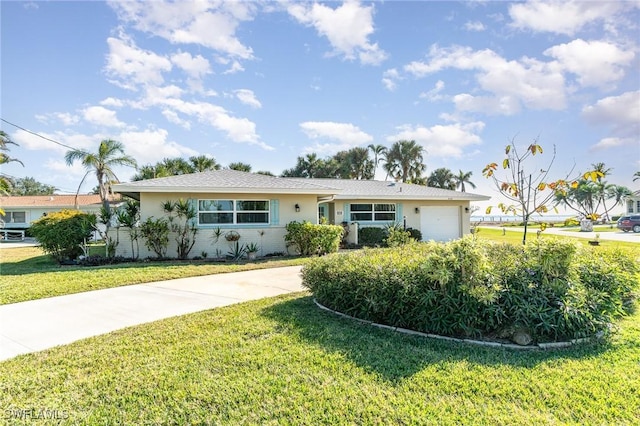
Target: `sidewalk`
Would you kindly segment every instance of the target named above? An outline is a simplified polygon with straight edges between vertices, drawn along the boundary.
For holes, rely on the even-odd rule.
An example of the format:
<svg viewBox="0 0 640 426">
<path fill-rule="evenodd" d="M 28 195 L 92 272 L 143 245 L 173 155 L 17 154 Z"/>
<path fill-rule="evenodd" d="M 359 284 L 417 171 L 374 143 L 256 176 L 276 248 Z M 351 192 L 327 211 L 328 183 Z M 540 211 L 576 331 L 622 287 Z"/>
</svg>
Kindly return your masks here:
<svg viewBox="0 0 640 426">
<path fill-rule="evenodd" d="M 301 285 L 300 266 L 293 266 L 179 279 L 113 288 L 5 305 L 0 306 L 0 361 L 22 354 L 35 352 L 124 328 L 162 319 L 252 300 L 305 290 Z"/>
</svg>

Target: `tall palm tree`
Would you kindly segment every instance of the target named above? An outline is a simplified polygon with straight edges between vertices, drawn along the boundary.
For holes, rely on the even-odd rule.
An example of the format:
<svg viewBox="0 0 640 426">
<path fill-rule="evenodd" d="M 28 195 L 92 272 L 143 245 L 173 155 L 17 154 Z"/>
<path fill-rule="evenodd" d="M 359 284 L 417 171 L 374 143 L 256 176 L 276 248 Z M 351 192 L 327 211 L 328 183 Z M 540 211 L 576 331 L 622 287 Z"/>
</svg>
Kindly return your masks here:
<svg viewBox="0 0 640 426">
<path fill-rule="evenodd" d="M 386 154 L 385 163 L 383 167 L 387 173 L 397 181 L 405 182 L 410 181 L 416 182 L 420 180 L 423 172 L 426 170 L 426 166 L 423 162 L 423 156 L 424 148 L 414 141 L 401 140 L 394 143 Z"/>
<path fill-rule="evenodd" d="M 382 161 L 388 149 L 384 146 L 379 144 L 371 144 L 367 146 L 372 152 L 374 156 L 374 175 L 375 177 L 375 172 L 377 169 L 379 162 Z"/>
<path fill-rule="evenodd" d="M 9 151 L 9 147 L 6 145 L 13 145 L 18 146 L 18 144 L 12 141 L 8 135 L 4 131 L 0 131 L 0 165 L 9 163 L 10 162 L 15 162 L 19 163 L 24 166 L 24 164 L 19 160 L 11 157 L 6 153 Z M 0 174 L 0 195 L 8 195 L 11 191 L 13 187 L 13 182 L 11 178 L 3 174 Z M 2 211 L 0 208 L 0 212 Z"/>
<path fill-rule="evenodd" d="M 221 167 L 214 158 L 209 157 L 205 155 L 201 155 L 197 156 L 193 156 L 189 158 L 189 160 L 195 172 L 202 172 L 212 170 L 219 170 Z"/>
<path fill-rule="evenodd" d="M 635 172 L 633 176 L 633 180 L 634 182 L 638 180 L 640 180 L 640 171 L 636 171 L 638 172 Z"/>
<path fill-rule="evenodd" d="M 312 178 L 316 177 L 317 172 L 322 166 L 323 161 L 318 157 L 316 153 L 311 153 L 306 155 L 304 158 L 300 158 L 300 162 L 302 167 L 302 171 L 305 177 Z"/>
<path fill-rule="evenodd" d="M 598 173 L 597 180 L 599 182 L 600 182 L 608 176 L 611 175 L 612 168 L 607 168 L 605 164 L 606 163 L 600 162 L 596 163 L 591 163 L 592 169 L 592 170 Z"/>
<path fill-rule="evenodd" d="M 455 188 L 460 188 L 461 192 L 466 192 L 465 183 L 472 187 L 475 190 L 476 186 L 470 179 L 472 175 L 472 171 L 466 172 L 466 173 L 459 169 L 459 174 L 453 177 L 453 180 L 455 184 Z"/>
<path fill-rule="evenodd" d="M 341 152 L 335 155 L 334 158 L 340 163 L 339 168 L 342 169 L 344 178 L 361 180 L 366 179 L 372 179 L 374 171 L 374 162 L 369 157 L 369 151 L 365 148 L 357 147 L 349 150 Z"/>
<path fill-rule="evenodd" d="M 80 160 L 87 171 L 80 184 L 78 191 L 80 187 L 89 173 L 94 172 L 98 181 L 99 193 L 105 211 L 109 211 L 109 199 L 108 201 L 109 189 L 108 182 L 113 181 L 119 181 L 113 170 L 114 166 L 126 166 L 137 167 L 137 162 L 133 157 L 124 154 L 124 146 L 122 143 L 109 139 L 101 141 L 97 153 L 91 153 L 81 150 L 75 149 L 68 151 L 65 155 L 65 160 L 67 165 L 72 165 L 76 160 Z"/>
<path fill-rule="evenodd" d="M 427 179 L 426 184 L 430 187 L 440 188 L 445 189 L 452 190 L 456 189 L 455 176 L 450 169 L 446 168 L 438 168 L 431 173 Z"/>
</svg>

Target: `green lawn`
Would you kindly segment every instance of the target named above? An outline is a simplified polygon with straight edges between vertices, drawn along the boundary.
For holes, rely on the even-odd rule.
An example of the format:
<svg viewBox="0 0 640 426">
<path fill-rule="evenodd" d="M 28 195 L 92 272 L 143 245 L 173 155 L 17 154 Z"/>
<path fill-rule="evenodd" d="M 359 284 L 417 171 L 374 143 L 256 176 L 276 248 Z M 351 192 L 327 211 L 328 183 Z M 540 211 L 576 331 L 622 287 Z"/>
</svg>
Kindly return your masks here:
<svg viewBox="0 0 640 426">
<path fill-rule="evenodd" d="M 306 294 L 295 294 L 211 310 L 134 327 L 0 363 L 0 406 L 6 422 L 14 424 L 6 415 L 24 410 L 57 410 L 62 424 L 376 424 L 491 425 L 572 424 L 635 425 L 640 417 L 640 314 L 628 318 L 621 323 L 621 331 L 607 343 L 586 345 L 550 352 L 520 352 L 439 341 L 396 333 L 347 320 L 318 309 Z"/>
<path fill-rule="evenodd" d="M 129 263 L 97 267 L 60 267 L 38 248 L 28 247 L 24 248 L 0 248 L 0 305 L 61 295 L 141 283 L 229 272 L 285 266 L 300 265 L 306 261 L 302 258 L 276 258 L 244 263 L 220 263 L 204 261 L 182 262 L 177 261 Z"/>
</svg>

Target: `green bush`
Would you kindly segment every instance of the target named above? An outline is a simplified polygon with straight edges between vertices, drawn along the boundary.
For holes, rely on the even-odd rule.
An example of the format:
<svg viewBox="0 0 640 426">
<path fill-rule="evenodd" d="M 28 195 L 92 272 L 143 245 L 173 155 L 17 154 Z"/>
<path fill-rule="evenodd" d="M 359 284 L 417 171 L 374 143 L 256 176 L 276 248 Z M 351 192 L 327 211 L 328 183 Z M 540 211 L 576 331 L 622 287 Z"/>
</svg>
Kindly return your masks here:
<svg viewBox="0 0 640 426">
<path fill-rule="evenodd" d="M 168 220 L 164 218 L 155 219 L 150 217 L 140 225 L 140 233 L 145 240 L 145 246 L 150 250 L 154 252 L 158 258 L 164 258 L 166 255 L 169 239 L 170 226 Z"/>
<path fill-rule="evenodd" d="M 364 246 L 373 247 L 378 246 L 382 246 L 386 238 L 386 234 L 384 229 L 379 227 L 360 227 L 358 230 L 358 243 Z"/>
<path fill-rule="evenodd" d="M 342 235 L 344 231 L 343 227 L 336 225 L 320 225 L 312 224 L 307 221 L 301 223 L 293 221 L 286 225 L 286 229 L 287 233 L 284 238 L 287 243 L 296 247 L 299 253 L 306 256 L 311 255 L 322 255 L 338 251 Z"/>
<path fill-rule="evenodd" d="M 402 225 L 398 224 L 393 224 L 395 225 L 390 225 L 385 228 L 386 238 L 384 241 L 387 247 L 395 247 L 405 245 L 416 241 L 413 240 L 409 231 L 404 229 Z"/>
<path fill-rule="evenodd" d="M 621 251 L 595 250 L 562 240 L 544 239 L 530 243 L 525 247 L 501 244 L 466 237 L 449 243 L 410 244 L 388 249 L 370 249 L 317 259 L 303 267 L 303 284 L 312 291 L 317 300 L 328 307 L 358 318 L 429 333 L 461 337 L 498 335 L 506 330 L 524 329 L 538 342 L 582 337 L 609 330 L 614 319 L 623 314 L 632 306 L 640 275 L 640 267 L 635 259 Z"/>
<path fill-rule="evenodd" d="M 43 250 L 57 261 L 62 262 L 69 259 L 74 260 L 84 253 L 84 245 L 91 237 L 96 225 L 96 216 L 92 214 L 88 214 L 77 210 L 63 210 L 58 212 L 50 213 L 33 222 L 30 228 L 30 232 L 40 244 Z"/>
<path fill-rule="evenodd" d="M 564 222 L 564 226 L 566 227 L 570 227 L 579 226 L 580 224 L 579 220 L 575 219 L 577 218 L 571 217 L 573 218 L 567 218 Z"/>
</svg>

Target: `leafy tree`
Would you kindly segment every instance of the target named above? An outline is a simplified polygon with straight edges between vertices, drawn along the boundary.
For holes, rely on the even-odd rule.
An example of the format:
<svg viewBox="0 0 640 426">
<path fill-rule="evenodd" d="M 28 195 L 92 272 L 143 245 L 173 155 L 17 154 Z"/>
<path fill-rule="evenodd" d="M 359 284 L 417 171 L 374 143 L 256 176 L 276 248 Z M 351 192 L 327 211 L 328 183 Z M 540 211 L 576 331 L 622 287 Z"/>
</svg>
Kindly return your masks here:
<svg viewBox="0 0 640 426">
<path fill-rule="evenodd" d="M 56 189 L 54 186 L 41 183 L 37 181 L 31 177 L 27 177 L 21 178 L 15 180 L 14 186 L 11 192 L 11 195 L 20 196 L 49 195 L 53 195 Z"/>
<path fill-rule="evenodd" d="M 24 166 L 24 164 L 19 160 L 11 157 L 6 153 L 10 150 L 8 145 L 13 145 L 18 146 L 18 144 L 12 141 L 8 135 L 3 131 L 0 130 L 0 165 L 5 164 L 12 162 L 17 162 Z M 8 195 L 11 193 L 14 183 L 12 179 L 8 176 L 0 173 L 0 195 Z M 2 209 L 0 209 L 0 213 L 3 213 Z"/>
<path fill-rule="evenodd" d="M 465 184 L 467 184 L 474 189 L 476 188 L 476 185 L 470 180 L 473 173 L 472 171 L 466 172 L 466 173 L 461 170 L 460 169 L 458 175 L 454 176 L 453 180 L 455 184 L 455 188 L 460 188 L 461 192 L 466 192 Z"/>
<path fill-rule="evenodd" d="M 430 187 L 441 188 L 443 189 L 454 190 L 456 186 L 455 181 L 454 182 L 455 177 L 449 168 L 438 168 L 431 173 L 427 179 L 426 184 Z"/>
<path fill-rule="evenodd" d="M 203 155 L 193 156 L 189 158 L 192 167 L 195 172 L 202 172 L 212 170 L 219 170 L 221 167 L 214 158 Z"/>
<path fill-rule="evenodd" d="M 228 165 L 228 169 L 233 170 L 247 172 L 251 172 L 252 166 L 246 163 L 238 162 L 233 162 Z"/>
<path fill-rule="evenodd" d="M 388 151 L 386 155 L 385 163 L 383 166 L 390 176 L 397 181 L 406 182 L 416 182 L 420 181 L 422 177 L 422 173 L 426 170 L 426 166 L 423 162 L 423 147 L 418 144 L 414 141 L 401 140 L 394 143 Z"/>
<path fill-rule="evenodd" d="M 80 186 L 89 173 L 94 172 L 98 181 L 99 193 L 104 208 L 109 210 L 109 186 L 106 184 L 110 181 L 119 181 L 113 169 L 116 166 L 126 166 L 137 167 L 137 161 L 132 157 L 124 154 L 124 147 L 122 143 L 110 139 L 106 139 L 100 142 L 97 153 L 91 153 L 76 149 L 68 151 L 65 155 L 65 161 L 69 166 L 79 159 L 87 171 L 80 184 Z"/>
<path fill-rule="evenodd" d="M 631 195 L 632 191 L 624 186 L 609 184 L 603 181 L 591 181 L 585 178 L 577 180 L 577 185 L 571 187 L 564 191 L 556 193 L 556 205 L 563 205 L 591 220 L 596 220 L 602 216 L 607 217 L 609 212 L 623 201 L 624 197 Z M 606 204 L 607 199 L 615 202 L 608 208 Z"/>
<path fill-rule="evenodd" d="M 331 164 L 332 159 L 336 167 L 336 177 L 347 179 L 358 179 L 356 180 L 372 179 L 374 172 L 374 162 L 370 159 L 368 150 L 365 148 L 356 147 L 346 151 L 341 151 L 334 155 L 331 159 L 327 160 L 326 164 Z"/>
<path fill-rule="evenodd" d="M 317 153 L 311 153 L 303 157 L 297 157 L 297 163 L 293 168 L 283 171 L 282 176 L 285 177 L 294 177 L 317 178 L 320 170 L 325 167 L 325 161 L 317 157 Z"/>
<path fill-rule="evenodd" d="M 527 230 L 529 221 L 534 213 L 545 213 L 558 193 L 564 193 L 572 186 L 577 186 L 577 182 L 570 182 L 568 176 L 564 179 L 549 181 L 549 173 L 556 156 L 555 145 L 551 159 L 546 168 L 541 169 L 537 166 L 531 166 L 540 171 L 535 173 L 527 171 L 527 160 L 538 154 L 542 154 L 543 150 L 536 140 L 528 146 L 525 152 L 521 154 L 518 150 L 514 142 L 506 146 L 502 166 L 505 171 L 505 176 L 499 178 L 496 174 L 498 163 L 489 163 L 483 170 L 483 176 L 493 180 L 501 195 L 514 204 L 499 203 L 498 207 L 505 213 L 511 213 L 519 215 L 524 223 L 523 244 L 526 244 Z M 598 171 L 590 175 L 594 180 L 598 175 Z M 492 206 L 487 208 L 486 214 L 490 214 Z"/>
<path fill-rule="evenodd" d="M 372 144 L 368 145 L 368 147 L 372 152 L 374 156 L 374 176 L 375 174 L 375 169 L 376 171 L 379 164 L 379 162 L 383 160 L 385 155 L 386 155 L 387 149 L 385 146 L 378 144 Z"/>
</svg>

